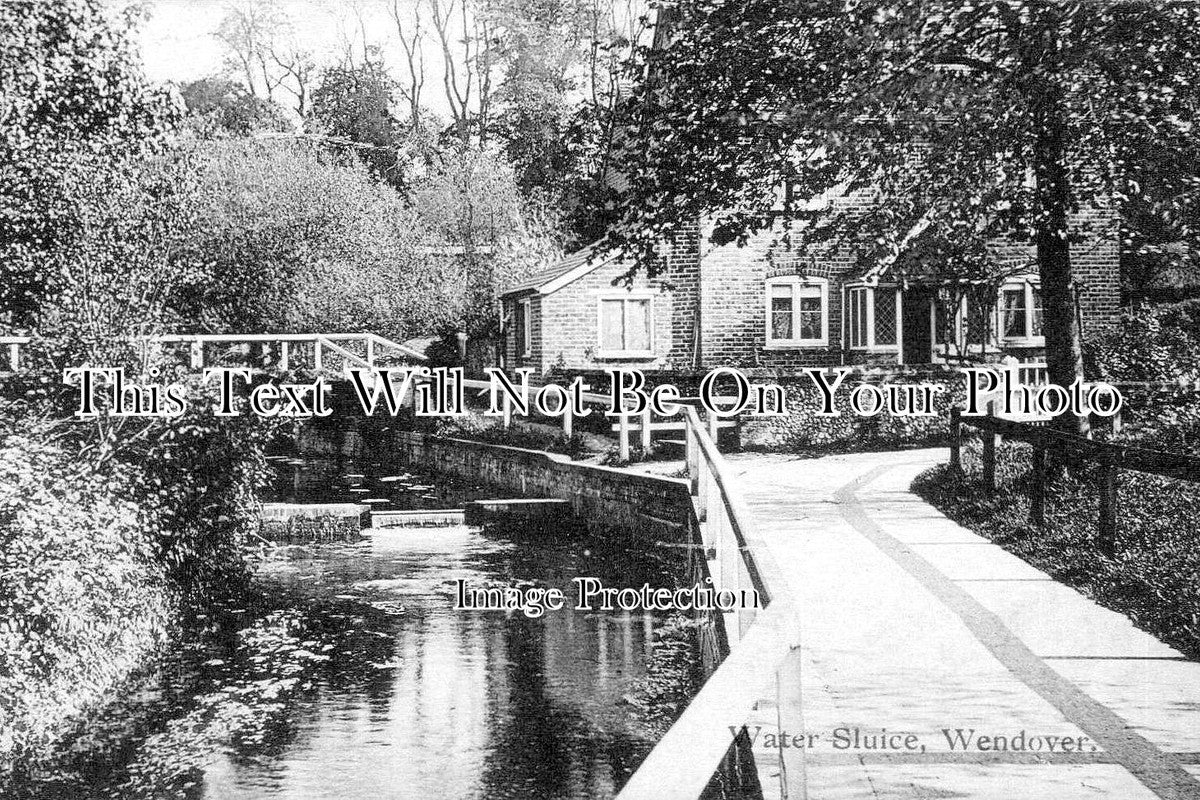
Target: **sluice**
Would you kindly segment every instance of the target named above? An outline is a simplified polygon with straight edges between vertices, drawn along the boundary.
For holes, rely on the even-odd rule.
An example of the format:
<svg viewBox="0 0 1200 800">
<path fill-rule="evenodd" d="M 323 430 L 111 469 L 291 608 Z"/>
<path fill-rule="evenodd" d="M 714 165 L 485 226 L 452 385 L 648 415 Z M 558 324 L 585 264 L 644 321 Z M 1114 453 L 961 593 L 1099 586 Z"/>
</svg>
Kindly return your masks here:
<svg viewBox="0 0 1200 800">
<path fill-rule="evenodd" d="M 465 521 L 464 509 L 435 509 L 433 510 L 386 511 L 373 512 L 370 516 L 371 528 L 429 527 L 462 525 Z"/>
</svg>

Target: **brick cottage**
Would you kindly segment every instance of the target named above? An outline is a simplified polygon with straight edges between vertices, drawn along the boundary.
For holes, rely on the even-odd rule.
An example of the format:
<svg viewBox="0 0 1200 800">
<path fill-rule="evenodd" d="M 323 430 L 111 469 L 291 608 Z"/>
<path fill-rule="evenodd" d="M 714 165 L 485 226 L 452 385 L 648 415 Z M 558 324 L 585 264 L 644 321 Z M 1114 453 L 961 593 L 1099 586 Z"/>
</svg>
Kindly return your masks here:
<svg viewBox="0 0 1200 800">
<path fill-rule="evenodd" d="M 1006 354 L 1034 362 L 1044 356 L 1039 284 L 1032 246 L 999 240 L 990 247 L 999 278 L 972 291 L 933 278 L 895 277 L 893 266 L 861 268 L 846 247 L 826 256 L 798 256 L 777 230 L 761 233 L 744 246 L 711 244 L 702 225 L 673 241 L 658 276 L 649 279 L 642 269 L 628 283 L 621 280 L 633 265 L 594 244 L 503 291 L 505 367 L 530 367 L 538 374 L 635 367 L 648 371 L 691 371 L 729 365 L 787 376 L 806 366 L 868 365 L 875 366 L 928 365 L 967 358 L 992 360 Z M 1117 318 L 1119 307 L 1118 240 L 1112 225 L 1084 225 L 1094 232 L 1071 247 L 1077 286 L 1078 323 L 1085 341 Z"/>
</svg>

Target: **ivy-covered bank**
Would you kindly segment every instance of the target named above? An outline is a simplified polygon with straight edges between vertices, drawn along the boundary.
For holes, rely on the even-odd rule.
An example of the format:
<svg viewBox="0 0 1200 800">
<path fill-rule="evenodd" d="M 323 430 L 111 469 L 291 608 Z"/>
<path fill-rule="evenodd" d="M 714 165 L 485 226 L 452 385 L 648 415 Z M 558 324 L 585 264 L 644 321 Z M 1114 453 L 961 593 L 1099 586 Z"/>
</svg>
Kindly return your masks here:
<svg viewBox="0 0 1200 800">
<path fill-rule="evenodd" d="M 949 408 L 962 403 L 965 397 L 965 382 L 962 375 L 948 370 L 893 369 L 878 372 L 853 372 L 841 383 L 834 395 L 834 407 L 840 413 L 836 416 L 822 416 L 823 394 L 811 378 L 804 376 L 770 379 L 784 388 L 788 413 L 778 416 L 744 417 L 740 441 L 744 449 L 791 452 L 838 452 L 850 450 L 873 450 L 920 445 L 944 440 L 949 434 Z M 850 408 L 850 398 L 860 384 L 871 384 L 887 398 L 889 386 L 928 387 L 928 397 L 918 391 L 914 394 L 898 391 L 896 408 L 888 408 L 873 416 L 862 416 Z"/>
<path fill-rule="evenodd" d="M 0 666 L 0 768 L 37 755 L 62 733 L 69 720 L 108 700 L 110 693 L 176 629 L 177 621 L 203 601 L 244 591 L 247 573 L 242 550 L 257 518 L 257 496 L 269 477 L 263 453 L 270 428 L 252 417 L 224 418 L 213 416 L 211 403 L 198 403 L 192 413 L 175 420 L 155 420 L 131 430 L 109 430 L 104 444 L 92 446 L 77 428 L 88 424 L 68 419 L 53 425 L 22 414 L 10 407 L 0 408 Z"/>
</svg>

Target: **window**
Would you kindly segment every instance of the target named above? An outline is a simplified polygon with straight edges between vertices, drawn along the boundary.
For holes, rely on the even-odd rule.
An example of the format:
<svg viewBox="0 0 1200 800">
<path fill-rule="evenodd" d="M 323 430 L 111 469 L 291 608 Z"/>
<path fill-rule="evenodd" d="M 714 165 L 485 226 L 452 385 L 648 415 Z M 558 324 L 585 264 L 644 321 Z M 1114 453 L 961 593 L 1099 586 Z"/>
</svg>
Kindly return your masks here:
<svg viewBox="0 0 1200 800">
<path fill-rule="evenodd" d="M 528 298 L 517 302 L 515 308 L 515 318 L 513 327 L 516 343 L 515 349 L 518 356 L 526 359 L 532 355 L 532 325 L 531 302 Z"/>
<path fill-rule="evenodd" d="M 1040 339 L 1043 335 L 1043 317 L 1040 287 L 1030 278 L 1020 282 L 1011 282 L 1002 286 L 999 296 L 999 331 L 1001 338 L 1007 341 Z"/>
<path fill-rule="evenodd" d="M 828 343 L 828 286 L 826 281 L 817 279 L 804 279 L 798 277 L 772 278 L 767 282 L 767 346 L 820 346 Z"/>
<path fill-rule="evenodd" d="M 650 296 L 629 294 L 616 297 L 602 297 L 599 302 L 599 335 L 601 356 L 621 355 L 626 356 L 636 355 L 645 356 L 652 355 L 652 300 Z"/>
<path fill-rule="evenodd" d="M 895 286 L 870 287 L 859 286 L 847 288 L 846 296 L 846 318 L 847 344 L 852 349 L 869 349 L 892 350 L 898 348 L 900 329 L 898 290 Z"/>
</svg>

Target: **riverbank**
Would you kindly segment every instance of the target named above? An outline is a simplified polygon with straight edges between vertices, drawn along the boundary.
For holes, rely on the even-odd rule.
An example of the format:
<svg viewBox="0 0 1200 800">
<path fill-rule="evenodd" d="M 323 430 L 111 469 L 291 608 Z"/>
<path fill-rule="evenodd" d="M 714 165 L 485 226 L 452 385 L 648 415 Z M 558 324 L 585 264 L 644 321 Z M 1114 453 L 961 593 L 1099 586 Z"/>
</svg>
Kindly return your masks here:
<svg viewBox="0 0 1200 800">
<path fill-rule="evenodd" d="M 208 407 L 184 418 L 153 422 L 136 434 L 115 425 L 99 447 L 70 424 L 41 423 L 14 415 L 0 417 L 0 664 L 0 773 L 44 755 L 75 721 L 109 702 L 121 685 L 176 633 L 184 617 L 222 597 L 238 597 L 245 589 L 248 574 L 241 547 L 257 524 L 258 493 L 268 478 L 263 449 L 272 427 L 251 421 L 214 418 Z"/>
<path fill-rule="evenodd" d="M 694 627 L 667 614 L 589 614 L 566 609 L 535 619 L 498 612 L 463 612 L 452 607 L 455 578 L 479 585 L 566 585 L 570 575 L 593 575 L 612 584 L 670 581 L 670 568 L 660 557 L 629 541 L 591 536 L 580 523 L 535 530 L 516 524 L 381 532 L 356 542 L 273 548 L 258 564 L 245 606 L 226 606 L 201 619 L 115 702 L 63 742 L 57 758 L 36 764 L 17 782 L 0 786 L 5 798 L 211 798 L 257 800 L 261 798 L 375 796 L 379 786 L 401 782 L 416 794 L 578 800 L 613 796 L 695 692 Z"/>
</svg>

